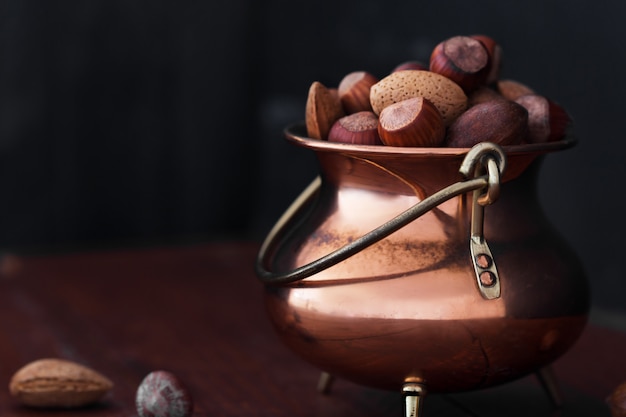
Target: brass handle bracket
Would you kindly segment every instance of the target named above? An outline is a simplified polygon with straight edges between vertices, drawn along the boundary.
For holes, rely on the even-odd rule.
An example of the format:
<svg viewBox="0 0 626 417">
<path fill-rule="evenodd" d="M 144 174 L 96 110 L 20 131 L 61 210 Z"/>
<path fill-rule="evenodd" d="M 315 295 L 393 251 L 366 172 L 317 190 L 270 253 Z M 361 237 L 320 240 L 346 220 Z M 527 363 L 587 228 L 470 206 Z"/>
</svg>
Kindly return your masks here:
<svg viewBox="0 0 626 417">
<path fill-rule="evenodd" d="M 473 191 L 470 236 L 470 252 L 479 291 L 484 298 L 489 300 L 499 298 L 501 293 L 500 284 L 500 279 L 494 258 L 484 235 L 484 207 L 493 203 L 498 199 L 500 192 L 500 177 L 506 167 L 506 157 L 501 148 L 490 146 L 491 144 L 482 143 L 473 148 L 470 152 L 476 152 L 477 157 L 466 157 L 467 164 L 463 163 L 460 171 L 467 179 L 472 175 L 476 177 L 487 174 L 488 183 L 485 189 L 477 189 Z"/>
</svg>

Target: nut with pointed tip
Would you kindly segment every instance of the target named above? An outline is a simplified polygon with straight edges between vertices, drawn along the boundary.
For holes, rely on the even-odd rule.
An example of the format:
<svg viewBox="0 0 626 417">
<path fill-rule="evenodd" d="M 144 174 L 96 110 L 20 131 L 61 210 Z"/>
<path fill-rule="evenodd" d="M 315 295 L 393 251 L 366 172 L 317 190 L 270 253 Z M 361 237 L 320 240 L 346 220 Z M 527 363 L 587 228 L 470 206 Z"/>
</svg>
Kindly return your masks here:
<svg viewBox="0 0 626 417">
<path fill-rule="evenodd" d="M 447 129 L 446 143 L 447 147 L 469 148 L 481 142 L 490 142 L 504 146 L 520 144 L 526 138 L 528 130 L 528 113 L 524 107 L 510 100 L 492 100 L 473 106 L 456 119 L 454 123 Z"/>
<path fill-rule="evenodd" d="M 477 35 L 472 35 L 471 37 L 481 42 L 487 51 L 489 58 L 488 69 L 485 83 L 489 85 L 496 83 L 499 78 L 502 64 L 502 48 L 494 39 L 486 35 L 479 34 Z"/>
<path fill-rule="evenodd" d="M 487 76 L 489 72 L 489 55 L 484 45 L 478 40 L 468 36 L 455 36 L 439 43 L 433 50 L 430 57 L 429 69 L 433 72 L 443 75 L 455 82 L 467 93 L 471 92 L 481 85 L 485 84 Z"/>
<path fill-rule="evenodd" d="M 527 142 L 534 143 L 543 143 L 557 140 L 563 138 L 571 124 L 572 120 L 564 108 L 554 102 L 543 96 L 535 94 L 527 94 L 517 98 L 515 102 L 523 106 L 528 112 L 528 130 Z"/>
<path fill-rule="evenodd" d="M 90 405 L 100 400 L 113 387 L 113 383 L 106 377 L 92 369 L 69 360 L 54 358 L 46 358 L 31 362 L 18 370 L 11 379 L 9 385 L 9 392 L 22 404 L 30 407 L 47 408 L 74 408 Z"/>
<path fill-rule="evenodd" d="M 441 115 L 446 126 L 450 125 L 467 107 L 467 97 L 459 85 L 446 77 L 429 71 L 417 70 L 404 70 L 391 73 L 372 86 L 370 94 L 370 100 L 374 111 L 377 115 L 387 106 L 413 97 L 424 97 L 434 104 Z"/>
<path fill-rule="evenodd" d="M 305 121 L 308 137 L 316 139 L 325 140 L 332 125 L 335 121 L 344 115 L 344 111 L 336 91 L 328 88 L 320 82 L 316 81 L 310 86 L 305 107 Z"/>
<path fill-rule="evenodd" d="M 383 145 L 379 136 L 378 129 L 379 120 L 378 116 L 371 111 L 362 111 L 347 115 L 337 120 L 331 128 L 328 137 L 328 141 L 333 142 L 366 145 Z"/>
<path fill-rule="evenodd" d="M 170 372 L 161 370 L 150 372 L 142 381 L 137 390 L 135 399 L 137 412 L 140 417 L 190 417 L 193 412 L 193 401 L 190 392 L 180 379 Z"/>
<path fill-rule="evenodd" d="M 365 71 L 354 71 L 343 77 L 339 84 L 337 89 L 341 103 L 346 114 L 355 113 L 361 111 L 370 111 L 372 110 L 369 98 L 371 86 L 379 81 L 377 77 L 370 73 Z"/>
<path fill-rule="evenodd" d="M 433 147 L 441 146 L 445 137 L 445 126 L 442 118 L 438 110 L 429 100 L 422 97 L 415 97 L 395 103 L 384 108 L 379 115 L 379 124 L 378 129 L 380 137 L 383 143 L 388 146 Z"/>
<path fill-rule="evenodd" d="M 497 91 L 505 98 L 513 101 L 522 95 L 535 94 L 534 90 L 519 81 L 508 79 L 497 81 L 496 86 Z"/>
</svg>

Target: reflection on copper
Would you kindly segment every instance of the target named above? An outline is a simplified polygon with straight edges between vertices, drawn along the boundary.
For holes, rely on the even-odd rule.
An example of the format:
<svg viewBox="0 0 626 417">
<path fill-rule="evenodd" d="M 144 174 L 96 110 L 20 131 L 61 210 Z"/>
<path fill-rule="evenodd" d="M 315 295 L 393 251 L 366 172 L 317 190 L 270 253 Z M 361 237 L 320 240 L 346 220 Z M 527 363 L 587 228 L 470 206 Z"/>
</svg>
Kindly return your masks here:
<svg viewBox="0 0 626 417">
<path fill-rule="evenodd" d="M 589 295 L 586 277 L 578 258 L 550 226 L 536 198 L 536 173 L 543 154 L 571 146 L 568 142 L 516 147 L 507 150 L 509 159 L 498 200 L 484 209 L 484 231 L 497 265 L 501 288 L 501 297 L 489 300 L 481 296 L 469 252 L 471 195 L 455 197 L 359 253 L 308 278 L 286 285 L 266 286 L 267 312 L 280 338 L 291 349 L 323 372 L 376 388 L 399 390 L 406 384 L 418 382 L 428 392 L 451 392 L 482 388 L 512 380 L 544 368 L 569 349 L 578 338 L 587 321 Z M 309 140 L 289 131 L 290 141 L 316 152 L 323 181 L 313 200 L 289 222 L 289 229 L 271 242 L 263 265 L 277 271 L 288 271 L 315 260 L 356 239 L 432 193 L 460 180 L 458 170 L 466 150 L 420 150 L 349 146 Z"/>
</svg>

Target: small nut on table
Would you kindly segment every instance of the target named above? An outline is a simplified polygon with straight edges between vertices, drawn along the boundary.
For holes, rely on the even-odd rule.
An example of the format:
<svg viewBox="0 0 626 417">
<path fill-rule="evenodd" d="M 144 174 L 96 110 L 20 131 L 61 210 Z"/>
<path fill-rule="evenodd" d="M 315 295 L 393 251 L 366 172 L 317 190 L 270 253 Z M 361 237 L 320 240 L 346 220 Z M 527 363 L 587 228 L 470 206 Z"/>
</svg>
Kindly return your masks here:
<svg viewBox="0 0 626 417">
<path fill-rule="evenodd" d="M 44 408 L 69 408 L 80 407 L 92 404 L 98 401 L 114 386 L 109 379 L 97 372 L 87 367 L 68 360 L 54 358 L 38 359 L 26 365 L 15 373 L 9 383 L 9 389 L 12 396 L 25 406 Z"/>
<path fill-rule="evenodd" d="M 192 415 L 193 411 L 193 400 L 189 391 L 182 381 L 173 374 L 167 371 L 159 370 L 150 373 L 143 379 L 138 388 L 136 395 L 136 406 L 139 417 L 188 417 Z"/>
</svg>

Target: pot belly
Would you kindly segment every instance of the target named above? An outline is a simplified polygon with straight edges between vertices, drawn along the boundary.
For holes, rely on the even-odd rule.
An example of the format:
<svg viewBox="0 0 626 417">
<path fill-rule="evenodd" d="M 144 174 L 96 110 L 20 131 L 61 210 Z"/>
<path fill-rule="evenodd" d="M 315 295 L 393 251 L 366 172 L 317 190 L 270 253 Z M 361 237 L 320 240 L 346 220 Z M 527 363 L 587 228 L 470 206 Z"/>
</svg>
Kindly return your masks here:
<svg viewBox="0 0 626 417">
<path fill-rule="evenodd" d="M 331 374 L 367 386 L 398 391 L 407 379 L 424 383 L 429 392 L 452 392 L 483 388 L 515 379 L 537 370 L 555 360 L 575 342 L 586 325 L 586 313 L 544 317 L 515 317 L 508 313 L 506 299 L 485 300 L 477 293 L 472 280 L 448 274 L 437 277 L 419 274 L 400 278 L 327 285 L 316 283 L 295 288 L 269 288 L 266 293 L 266 303 L 270 319 L 283 342 L 306 361 Z"/>
</svg>

